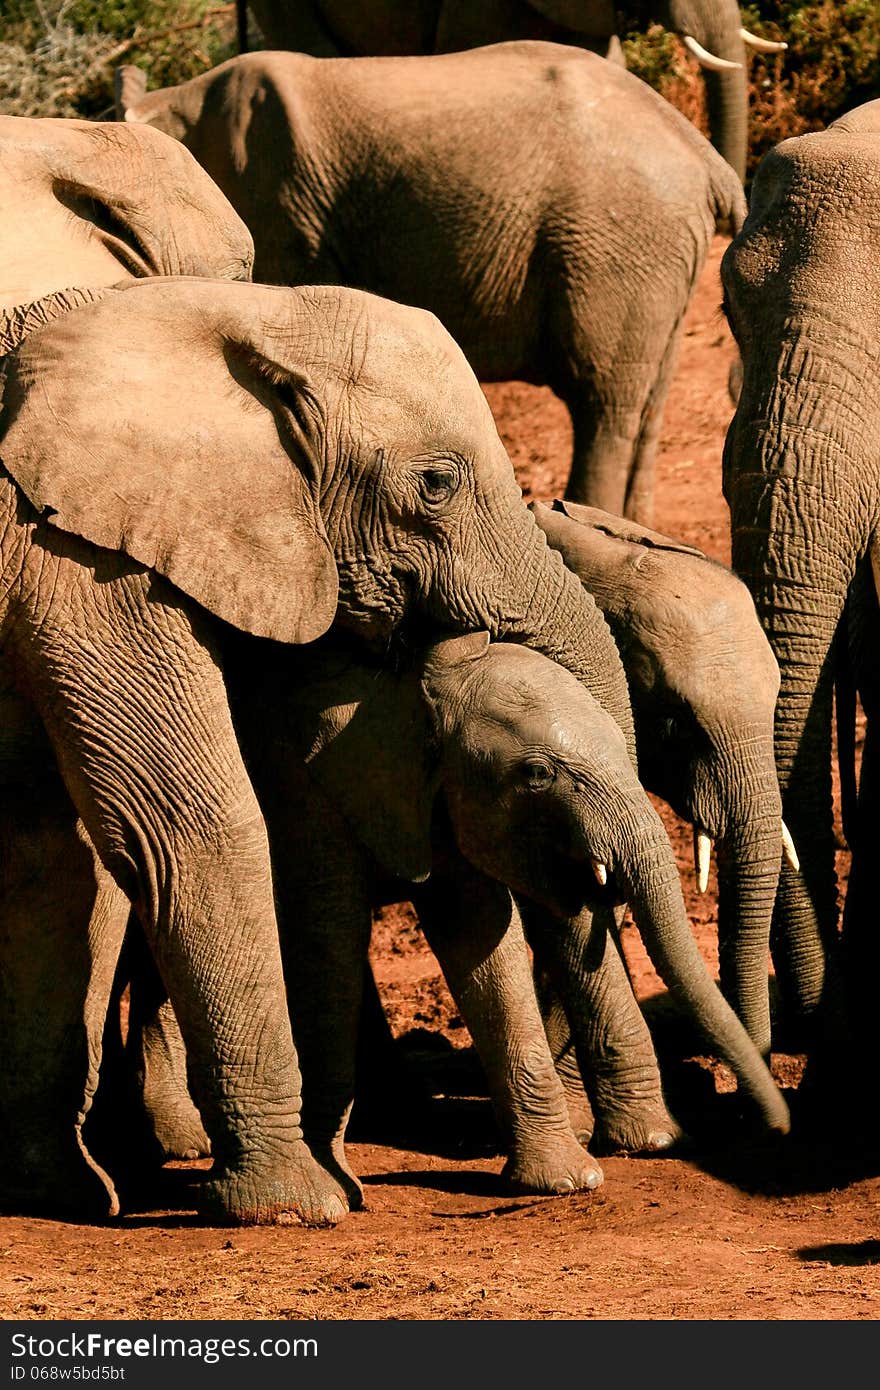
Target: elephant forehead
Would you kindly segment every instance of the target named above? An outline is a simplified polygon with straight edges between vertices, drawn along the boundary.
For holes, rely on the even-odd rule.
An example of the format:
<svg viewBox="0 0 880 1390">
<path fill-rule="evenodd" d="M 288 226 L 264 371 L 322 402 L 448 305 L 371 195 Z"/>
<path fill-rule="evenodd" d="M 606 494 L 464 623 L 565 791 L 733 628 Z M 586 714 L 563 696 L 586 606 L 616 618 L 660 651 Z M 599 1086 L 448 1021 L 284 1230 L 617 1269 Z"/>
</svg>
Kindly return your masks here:
<svg viewBox="0 0 880 1390">
<path fill-rule="evenodd" d="M 562 756 L 597 755 L 597 749 L 615 757 L 626 747 L 622 733 L 614 721 L 570 672 L 536 651 L 515 644 L 494 643 L 481 661 L 475 663 L 462 697 L 468 722 L 468 734 L 474 747 L 502 748 L 515 752 L 517 748 L 543 747 Z"/>
<path fill-rule="evenodd" d="M 829 131 L 787 140 L 764 158 L 755 179 L 750 215 L 741 234 L 732 245 L 722 268 L 724 283 L 732 290 L 748 287 L 763 291 L 770 280 L 784 280 L 792 297 L 803 291 L 820 298 L 825 291 L 837 301 L 850 295 L 863 299 L 865 276 L 876 264 L 880 230 L 880 151 L 876 137 Z M 852 273 L 858 263 L 859 275 Z"/>
</svg>

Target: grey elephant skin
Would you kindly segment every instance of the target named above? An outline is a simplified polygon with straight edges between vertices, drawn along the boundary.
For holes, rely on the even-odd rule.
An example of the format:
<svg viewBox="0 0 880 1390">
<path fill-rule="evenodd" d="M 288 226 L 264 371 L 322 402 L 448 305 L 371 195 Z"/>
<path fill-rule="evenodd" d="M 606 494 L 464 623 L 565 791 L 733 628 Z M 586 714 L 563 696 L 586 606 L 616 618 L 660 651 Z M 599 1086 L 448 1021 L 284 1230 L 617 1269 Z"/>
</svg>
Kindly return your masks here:
<svg viewBox="0 0 880 1390">
<path fill-rule="evenodd" d="M 782 673 L 774 740 L 785 814 L 798 848 L 802 871 L 783 870 L 774 926 L 774 960 L 783 997 L 808 1042 L 815 1037 L 817 1014 L 826 985 L 832 992 L 838 916 L 831 786 L 831 716 L 835 656 L 848 644 L 843 622 L 849 590 L 858 575 L 869 583 L 880 511 L 880 385 L 876 349 L 880 324 L 880 103 L 875 101 L 853 111 L 822 132 L 785 141 L 767 155 L 757 171 L 750 217 L 721 264 L 727 312 L 743 358 L 743 390 L 724 445 L 724 491 L 731 510 L 733 563 L 750 588 Z M 876 940 L 872 889 L 868 901 L 866 860 L 876 842 L 874 729 L 869 718 L 857 824 L 851 826 L 853 857 L 844 931 L 853 980 L 872 981 Z M 876 617 L 856 631 L 856 662 L 870 678 L 875 659 Z M 865 706 L 877 708 L 869 679 Z"/>
<path fill-rule="evenodd" d="M 4 678 L 31 706 L 47 732 L 67 790 L 103 865 L 134 904 L 179 1017 L 218 1171 L 206 1198 L 224 1220 L 270 1220 L 287 1211 L 316 1222 L 338 1219 L 345 1207 L 339 1188 L 308 1156 L 299 1133 L 299 1080 L 284 994 L 265 828 L 230 722 L 216 622 L 287 643 L 313 639 L 334 620 L 384 647 L 404 619 L 519 638 L 569 666 L 633 741 L 625 677 L 605 622 L 546 542 L 525 508 L 484 398 L 453 341 L 430 316 L 347 289 L 291 290 L 191 279 L 138 281 L 33 330 L 5 361 L 0 441 L 3 464 Z M 76 1199 L 68 1167 L 51 1151 L 33 1154 L 24 1179 L 62 1203 Z"/>
<path fill-rule="evenodd" d="M 739 5 L 733 0 L 657 0 L 616 5 L 609 0 L 416 0 L 374 0 L 368 7 L 353 0 L 251 0 L 251 7 L 268 47 L 290 49 L 320 57 L 412 54 L 458 51 L 509 40 L 547 40 L 586 48 L 622 63 L 617 16 L 623 15 L 630 29 L 658 22 L 688 39 L 704 65 L 708 111 L 713 143 L 742 179 L 745 173 L 747 134 L 746 42 L 762 51 L 778 51 L 785 46 L 770 44 L 743 31 Z M 240 42 L 246 39 L 245 0 L 238 0 Z"/>
<path fill-rule="evenodd" d="M 358 649 L 331 637 L 300 653 L 248 647 L 226 661 L 232 708 L 243 751 L 268 825 L 294 1033 L 303 1071 L 303 1128 L 310 1150 L 344 1182 L 353 1180 L 342 1149 L 345 1125 L 354 1094 L 356 1044 L 372 908 L 389 892 L 389 878 L 417 881 L 407 887 L 483 1060 L 509 1151 L 506 1175 L 519 1190 L 562 1191 L 595 1185 L 602 1173 L 575 1140 L 537 1009 L 520 922 L 507 886 L 527 898 L 531 941 L 571 1007 L 576 1046 L 594 1100 L 601 1142 L 617 1147 L 662 1148 L 678 1133 L 665 1107 L 650 1039 L 604 921 L 615 896 L 629 899 L 651 954 L 671 988 L 758 1101 L 767 1124 L 784 1127 L 784 1107 L 737 1020 L 713 987 L 690 932 L 666 833 L 636 779 L 623 738 L 570 673 L 517 644 L 488 644 L 487 633 L 440 642 L 414 672 L 385 674 Z M 146 1071 L 162 1071 L 148 1040 Z M 167 1092 L 176 1090 L 174 1068 L 165 1066 Z M 166 1048 L 167 1027 L 156 1028 L 159 1050 Z"/>
<path fill-rule="evenodd" d="M 703 838 L 702 869 L 695 854 L 697 872 L 707 873 L 709 842 L 714 842 L 718 852 L 719 948 L 722 987 L 762 1053 L 769 1054 L 771 1037 L 767 964 L 772 918 L 783 850 L 780 794 L 774 760 L 774 713 L 779 681 L 777 666 L 746 586 L 730 571 L 689 546 L 597 510 L 557 501 L 551 509 L 535 502 L 531 507 L 549 542 L 595 598 L 614 634 L 627 674 L 632 698 L 641 781 L 694 827 L 695 848 Z"/>
<path fill-rule="evenodd" d="M 568 496 L 650 522 L 656 445 L 686 308 L 716 226 L 739 228 L 746 211 L 741 185 L 731 169 L 695 128 L 641 81 L 592 54 L 558 45 L 515 43 L 444 56 L 333 61 L 289 53 L 256 53 L 232 60 L 182 86 L 144 95 L 143 74 L 123 69 L 119 109 L 126 121 L 151 124 L 182 141 L 221 187 L 255 235 L 255 277 L 276 283 L 346 283 L 429 309 L 445 324 L 482 380 L 522 379 L 550 385 L 567 404 L 575 430 Z"/>
<path fill-rule="evenodd" d="M 0 1078 L 0 1106 L 4 1126 L 3 1187 L 7 1194 L 20 1186 L 20 1174 L 35 1173 L 45 1193 L 66 1194 L 84 1210 L 113 1208 L 107 1177 L 84 1163 L 74 1124 L 63 1126 L 57 1149 L 47 1145 L 43 1118 L 31 1125 L 28 1116 L 76 1114 L 85 1076 L 96 1071 L 82 1028 L 83 1018 L 103 1016 L 112 980 L 99 967 L 117 931 L 120 892 L 97 856 L 59 777 L 55 757 L 29 696 L 22 689 L 9 662 L 0 674 L 0 777 L 3 787 L 2 911 L 0 915 L 0 1032 L 4 1062 Z M 106 287 L 149 276 L 168 274 L 248 280 L 253 262 L 253 240 L 226 199 L 187 151 L 158 132 L 115 124 L 0 117 L 0 355 L 9 351 L 34 329 L 101 296 Z M 31 948 L 33 923 L 43 923 L 45 950 Z"/>
<path fill-rule="evenodd" d="M 215 184 L 179 144 L 146 129 L 99 123 L 0 116 L 0 353 L 8 351 L 24 334 L 53 316 L 47 297 L 59 292 L 92 290 L 136 278 L 166 274 L 248 280 L 254 260 L 250 233 Z"/>
</svg>

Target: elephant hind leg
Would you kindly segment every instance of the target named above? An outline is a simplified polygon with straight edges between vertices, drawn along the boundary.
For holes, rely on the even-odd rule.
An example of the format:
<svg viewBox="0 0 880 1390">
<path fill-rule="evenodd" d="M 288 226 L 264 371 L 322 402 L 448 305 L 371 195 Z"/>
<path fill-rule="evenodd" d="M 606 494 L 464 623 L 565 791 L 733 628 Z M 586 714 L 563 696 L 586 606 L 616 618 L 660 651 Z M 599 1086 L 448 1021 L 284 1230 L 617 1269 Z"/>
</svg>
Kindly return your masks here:
<svg viewBox="0 0 880 1390">
<path fill-rule="evenodd" d="M 572 466 L 565 494 L 568 499 L 631 518 L 645 525 L 653 505 L 653 458 L 656 451 L 656 431 L 659 427 L 659 411 L 656 426 L 652 412 L 655 385 L 653 364 L 619 365 L 612 380 L 573 383 L 559 390 L 570 411 L 573 427 L 573 451 Z"/>
<path fill-rule="evenodd" d="M 654 515 L 655 471 L 656 457 L 663 420 L 663 413 L 677 362 L 682 334 L 681 321 L 670 336 L 661 366 L 644 406 L 640 427 L 629 475 L 623 513 L 643 525 L 652 526 Z"/>
</svg>

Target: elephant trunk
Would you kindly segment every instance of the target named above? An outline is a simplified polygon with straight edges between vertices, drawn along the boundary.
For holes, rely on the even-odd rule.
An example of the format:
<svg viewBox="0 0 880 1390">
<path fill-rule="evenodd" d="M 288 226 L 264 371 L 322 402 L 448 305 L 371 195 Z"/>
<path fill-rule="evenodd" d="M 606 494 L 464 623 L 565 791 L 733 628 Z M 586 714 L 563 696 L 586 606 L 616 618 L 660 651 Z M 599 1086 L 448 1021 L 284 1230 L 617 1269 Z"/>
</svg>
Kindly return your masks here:
<svg viewBox="0 0 880 1390">
<path fill-rule="evenodd" d="M 668 25 L 683 37 L 690 36 L 712 58 L 740 66 L 713 71 L 703 60 L 702 71 L 706 87 L 707 107 L 712 144 L 733 168 L 742 181 L 745 176 L 747 144 L 748 104 L 746 51 L 740 32 L 742 21 L 737 0 L 705 0 L 697 5 L 691 0 L 668 0 Z"/>
<path fill-rule="evenodd" d="M 788 1132 L 789 1118 L 787 1107 L 759 1053 L 747 1032 L 712 980 L 690 930 L 685 910 L 677 867 L 662 823 L 656 815 L 650 829 L 638 838 L 633 859 L 617 856 L 614 865 L 616 877 L 625 893 L 651 960 L 672 995 L 693 1017 L 715 1051 L 731 1066 L 743 1090 L 755 1100 L 769 1129 Z"/>
<path fill-rule="evenodd" d="M 745 805 L 739 804 L 718 842 L 718 925 L 720 976 L 722 991 L 735 1010 L 761 1054 L 768 1056 L 771 1043 L 768 966 L 772 919 L 780 875 L 782 849 L 781 804 L 777 785 L 763 790 L 757 788 Z M 762 752 L 765 767 L 772 767 L 772 749 Z"/>
<path fill-rule="evenodd" d="M 741 41 L 739 47 L 744 69 L 704 73 L 709 124 L 712 144 L 737 174 L 741 181 L 745 180 L 747 149 L 747 88 L 744 50 Z M 719 54 L 726 57 L 733 55 Z"/>
<path fill-rule="evenodd" d="M 802 1019 L 810 1018 L 818 1007 L 825 980 L 825 957 L 838 932 L 831 775 L 831 729 L 835 638 L 857 558 L 865 550 L 872 503 L 863 493 L 864 466 L 852 453 L 854 433 L 866 427 L 855 418 L 864 397 L 864 385 L 840 378 L 845 369 L 840 344 L 827 364 L 822 345 L 800 339 L 778 364 L 749 364 L 742 397 L 725 446 L 725 490 L 731 510 L 733 566 L 749 588 L 780 669 L 780 689 L 776 708 L 775 749 L 784 819 L 794 839 L 801 870 L 783 866 L 773 929 L 773 952 L 780 989 Z M 770 384 L 759 396 L 749 389 L 752 382 Z"/>
<path fill-rule="evenodd" d="M 632 762 L 635 767 L 635 736 L 626 675 L 612 633 L 600 609 L 575 574 L 566 568 L 560 555 L 549 547 L 545 536 L 530 512 L 526 511 L 527 523 L 520 545 L 515 551 L 518 573 L 524 577 L 519 583 L 520 604 L 508 605 L 503 618 L 489 625 L 493 638 L 519 642 L 540 652 L 572 672 L 623 730 Z"/>
</svg>

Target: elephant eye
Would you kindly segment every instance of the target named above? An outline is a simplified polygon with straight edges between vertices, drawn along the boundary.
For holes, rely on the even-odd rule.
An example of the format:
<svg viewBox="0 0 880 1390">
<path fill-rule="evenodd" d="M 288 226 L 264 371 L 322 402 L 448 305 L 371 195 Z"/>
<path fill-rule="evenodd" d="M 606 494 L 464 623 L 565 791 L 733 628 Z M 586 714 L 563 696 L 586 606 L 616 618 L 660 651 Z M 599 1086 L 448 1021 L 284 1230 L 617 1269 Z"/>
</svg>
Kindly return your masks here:
<svg viewBox="0 0 880 1390">
<path fill-rule="evenodd" d="M 542 791 L 551 785 L 555 779 L 556 772 L 552 765 L 541 759 L 533 758 L 527 758 L 520 766 L 520 776 L 523 784 L 531 791 Z"/>
<path fill-rule="evenodd" d="M 458 473 L 452 466 L 432 465 L 431 467 L 421 470 L 419 474 L 419 489 L 424 500 L 430 504 L 436 505 L 448 501 L 456 491 L 458 484 Z"/>
</svg>

